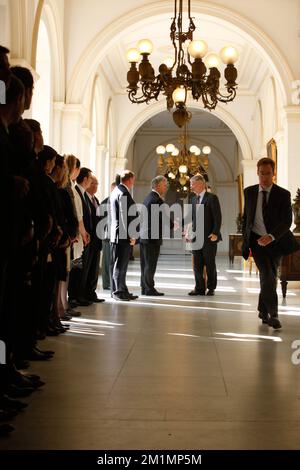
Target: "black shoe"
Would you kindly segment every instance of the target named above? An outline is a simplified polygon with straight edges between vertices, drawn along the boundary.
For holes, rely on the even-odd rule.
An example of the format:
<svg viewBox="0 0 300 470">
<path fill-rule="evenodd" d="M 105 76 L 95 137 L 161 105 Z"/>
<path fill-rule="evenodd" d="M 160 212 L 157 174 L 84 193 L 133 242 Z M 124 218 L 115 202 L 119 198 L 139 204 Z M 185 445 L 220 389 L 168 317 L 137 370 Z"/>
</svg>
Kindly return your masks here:
<svg viewBox="0 0 300 470">
<path fill-rule="evenodd" d="M 16 410 L 0 410 L 0 422 L 10 421 L 12 419 L 18 414 Z"/>
<path fill-rule="evenodd" d="M 27 408 L 28 404 L 26 403 L 20 402 L 22 401 L 12 399 L 5 395 L 0 398 L 0 408 L 6 410 L 14 410 L 18 412 L 19 412 Z"/>
<path fill-rule="evenodd" d="M 268 322 L 269 326 L 273 327 L 273 329 L 280 329 L 282 326 L 278 318 L 276 317 L 270 317 Z"/>
<path fill-rule="evenodd" d="M 17 387 L 14 385 L 10 384 L 8 388 L 5 390 L 5 394 L 10 398 L 23 398 L 28 397 L 31 393 L 35 391 L 35 388 L 31 387 L 32 388 L 21 388 Z"/>
<path fill-rule="evenodd" d="M 129 301 L 131 300 L 129 296 L 123 293 L 119 293 L 121 294 L 112 294 L 112 298 L 116 300 L 125 301 Z"/>
<path fill-rule="evenodd" d="M 262 324 L 269 324 L 269 319 L 268 314 L 262 313 L 264 312 L 259 312 L 258 315 L 258 319 L 259 317 L 262 321 Z"/>
<path fill-rule="evenodd" d="M 4 437 L 6 436 L 13 431 L 14 431 L 14 428 L 9 424 L 1 424 L 0 427 L 0 437 Z"/>
<path fill-rule="evenodd" d="M 72 309 L 77 307 L 78 305 L 77 301 L 74 299 L 75 300 L 70 300 L 68 301 L 69 307 L 70 308 Z"/>
<path fill-rule="evenodd" d="M 32 348 L 26 355 L 26 359 L 27 359 L 30 361 L 43 361 L 51 359 L 53 356 L 52 354 L 48 354 L 41 352 L 34 348 Z"/>
<path fill-rule="evenodd" d="M 191 296 L 201 295 L 205 295 L 205 291 L 202 291 L 194 289 L 187 294 Z"/>
<path fill-rule="evenodd" d="M 69 309 L 66 309 L 65 313 L 70 316 L 73 317 L 77 317 L 81 316 L 81 312 L 78 311 L 71 308 L 67 308 Z"/>
<path fill-rule="evenodd" d="M 88 299 L 89 300 L 93 303 L 100 303 L 105 302 L 105 299 L 100 298 L 96 297 L 93 297 Z"/>
<path fill-rule="evenodd" d="M 212 289 L 208 290 L 208 291 L 206 295 L 209 296 L 214 296 L 215 295 L 215 291 Z"/>
<path fill-rule="evenodd" d="M 149 291 L 144 294 L 147 296 L 164 296 L 164 293 L 159 292 L 156 290 L 151 290 L 153 291 Z"/>
<path fill-rule="evenodd" d="M 14 363 L 16 368 L 16 369 L 21 370 L 28 369 L 30 365 L 29 361 L 28 361 L 21 359 L 15 359 Z"/>
<path fill-rule="evenodd" d="M 137 295 L 131 294 L 133 293 L 129 293 L 127 294 L 130 300 L 134 300 L 139 298 L 139 296 Z"/>
</svg>

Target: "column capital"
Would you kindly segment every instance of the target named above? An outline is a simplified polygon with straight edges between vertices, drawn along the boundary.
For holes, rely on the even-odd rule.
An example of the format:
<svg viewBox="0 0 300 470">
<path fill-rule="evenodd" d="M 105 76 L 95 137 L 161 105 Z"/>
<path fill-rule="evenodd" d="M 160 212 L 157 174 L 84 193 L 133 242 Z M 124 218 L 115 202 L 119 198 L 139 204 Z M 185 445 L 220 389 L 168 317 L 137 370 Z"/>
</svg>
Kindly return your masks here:
<svg viewBox="0 0 300 470">
<path fill-rule="evenodd" d="M 299 106 L 293 105 L 295 106 L 288 106 L 284 108 L 284 112 L 285 112 L 284 118 L 289 122 L 300 122 L 300 106 Z"/>
</svg>

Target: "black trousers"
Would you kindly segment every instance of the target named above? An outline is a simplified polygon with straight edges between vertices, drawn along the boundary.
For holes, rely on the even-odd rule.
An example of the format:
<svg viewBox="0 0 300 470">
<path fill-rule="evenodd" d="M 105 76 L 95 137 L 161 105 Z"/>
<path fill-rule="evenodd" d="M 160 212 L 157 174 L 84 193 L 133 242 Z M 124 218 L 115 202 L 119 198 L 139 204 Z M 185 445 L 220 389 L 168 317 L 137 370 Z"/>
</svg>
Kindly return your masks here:
<svg viewBox="0 0 300 470">
<path fill-rule="evenodd" d="M 100 266 L 100 255 L 101 251 L 98 247 L 91 245 L 90 254 L 89 269 L 87 277 L 86 294 L 86 298 L 91 300 L 97 296 L 96 292 L 98 281 Z"/>
<path fill-rule="evenodd" d="M 110 261 L 111 275 L 111 293 L 118 295 L 123 294 L 129 292 L 126 283 L 126 276 L 130 255 L 131 251 L 131 247 L 129 243 L 111 243 Z"/>
<path fill-rule="evenodd" d="M 260 281 L 260 291 L 258 303 L 258 311 L 265 315 L 269 314 L 272 317 L 278 317 L 278 298 L 276 290 L 277 286 L 277 275 L 280 262 L 281 256 L 277 255 L 272 255 L 270 248 L 262 247 L 257 244 L 257 240 L 260 236 L 253 233 L 252 232 L 250 240 L 250 246 L 255 263 L 259 271 Z"/>
<path fill-rule="evenodd" d="M 140 243 L 140 253 L 141 275 L 141 289 L 142 293 L 147 294 L 155 289 L 155 285 L 154 278 L 156 270 L 158 258 L 160 253 L 160 244 L 148 243 Z"/>
<path fill-rule="evenodd" d="M 217 283 L 217 273 L 215 260 L 217 251 L 217 242 L 206 241 L 201 250 L 192 251 L 193 257 L 193 268 L 195 280 L 195 290 L 200 291 L 205 291 L 207 289 L 211 290 L 215 290 Z M 206 285 L 204 275 L 204 266 L 206 266 L 207 282 L 207 286 Z"/>
</svg>

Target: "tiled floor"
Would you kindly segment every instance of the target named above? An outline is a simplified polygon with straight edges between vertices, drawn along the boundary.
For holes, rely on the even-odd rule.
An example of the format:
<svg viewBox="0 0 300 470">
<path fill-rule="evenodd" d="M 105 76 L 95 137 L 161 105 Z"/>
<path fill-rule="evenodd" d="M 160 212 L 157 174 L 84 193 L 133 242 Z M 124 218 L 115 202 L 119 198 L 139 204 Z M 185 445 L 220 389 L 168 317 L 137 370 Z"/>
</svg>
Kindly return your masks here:
<svg viewBox="0 0 300 470">
<path fill-rule="evenodd" d="M 0 449 L 296 449 L 300 447 L 300 365 L 294 365 L 291 360 L 293 340 L 300 339 L 300 290 L 289 288 L 285 306 L 279 296 L 282 331 L 276 331 L 259 323 L 256 310 L 258 277 L 243 270 L 238 258 L 233 268 L 229 267 L 227 258 L 218 257 L 219 281 L 215 297 L 190 297 L 185 294 L 194 286 L 189 256 L 175 258 L 165 256 L 160 259 L 155 286 L 166 293 L 165 297 L 156 298 L 144 297 L 129 303 L 115 302 L 105 290 L 106 303 L 82 309 L 83 316 L 72 322 L 71 332 L 46 341 L 40 347 L 56 349 L 55 359 L 48 363 L 37 363 L 32 366 L 31 371 L 40 374 L 47 383 L 44 389 L 31 396 L 29 409 L 14 420 L 15 431 L 9 438 L 0 440 Z M 128 284 L 133 292 L 139 293 L 139 262 L 130 263 Z"/>
</svg>

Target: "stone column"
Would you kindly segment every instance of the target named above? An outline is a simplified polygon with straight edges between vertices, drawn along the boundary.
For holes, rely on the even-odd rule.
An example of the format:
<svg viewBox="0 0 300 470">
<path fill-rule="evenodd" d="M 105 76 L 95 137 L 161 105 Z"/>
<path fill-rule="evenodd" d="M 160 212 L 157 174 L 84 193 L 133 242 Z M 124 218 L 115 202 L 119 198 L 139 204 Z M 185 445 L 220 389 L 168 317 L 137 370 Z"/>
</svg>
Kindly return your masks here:
<svg viewBox="0 0 300 470">
<path fill-rule="evenodd" d="M 253 185 L 258 183 L 257 170 L 257 160 L 241 160 L 241 165 L 243 169 L 244 185 L 244 189 L 248 186 Z"/>
<path fill-rule="evenodd" d="M 284 160 L 287 171 L 287 188 L 291 193 L 293 199 L 295 197 L 297 190 L 300 186 L 299 173 L 300 175 L 300 106 L 294 105 L 296 106 L 290 106 L 285 108 L 284 127 Z"/>
</svg>

